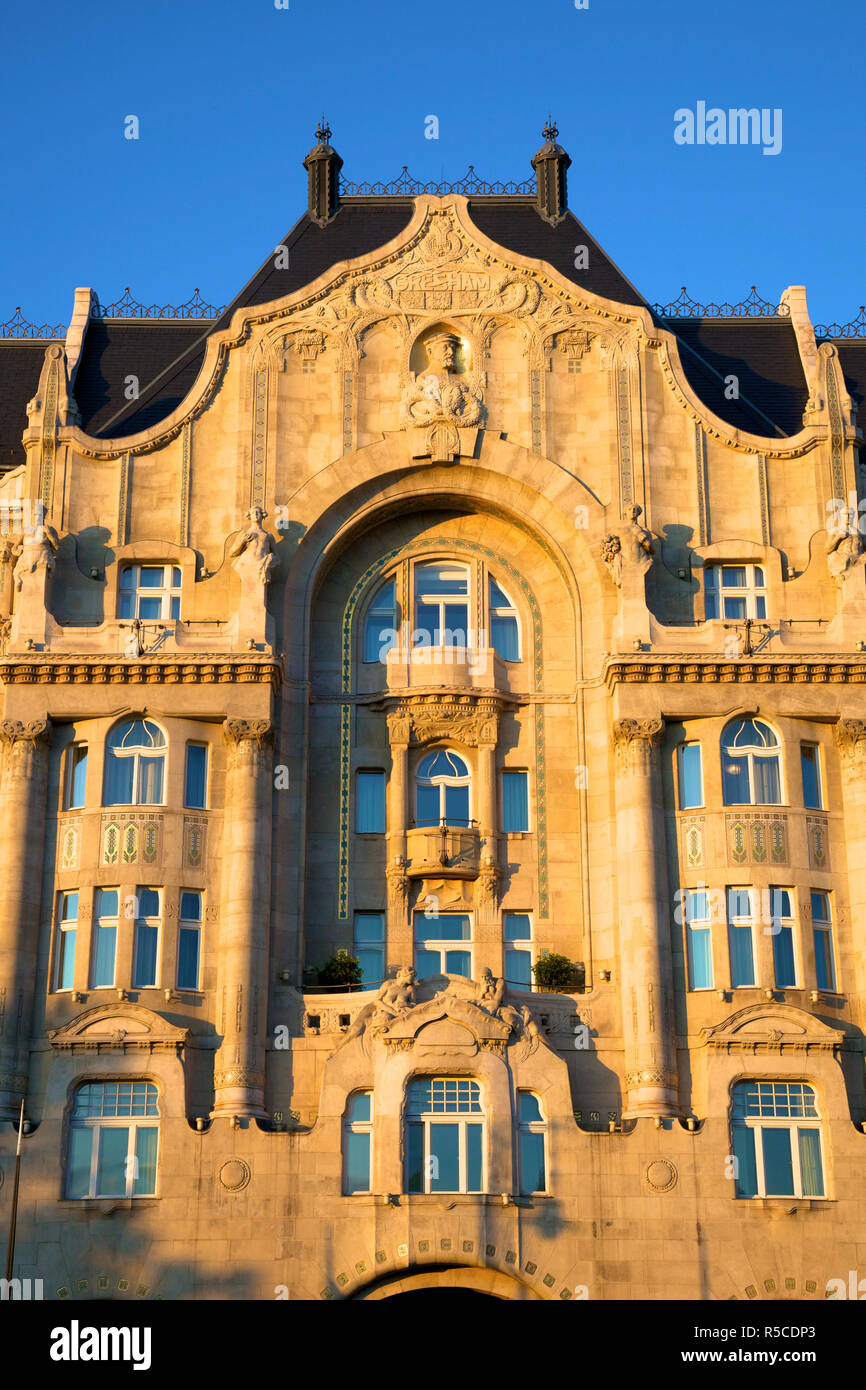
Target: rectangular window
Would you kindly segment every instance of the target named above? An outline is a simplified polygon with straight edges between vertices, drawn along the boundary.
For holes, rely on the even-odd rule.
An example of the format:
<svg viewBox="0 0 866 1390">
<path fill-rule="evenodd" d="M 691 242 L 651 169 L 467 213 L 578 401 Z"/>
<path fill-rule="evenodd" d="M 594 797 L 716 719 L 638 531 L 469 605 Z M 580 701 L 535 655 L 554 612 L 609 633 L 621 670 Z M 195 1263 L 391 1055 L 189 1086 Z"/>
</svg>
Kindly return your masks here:
<svg viewBox="0 0 866 1390">
<path fill-rule="evenodd" d="M 374 834 L 384 834 L 386 829 L 386 815 L 385 772 L 378 770 L 359 770 L 356 775 L 356 808 L 355 827 L 357 833 Z"/>
<path fill-rule="evenodd" d="M 137 905 L 132 982 L 133 988 L 152 988 L 158 985 L 158 956 L 160 919 L 161 915 L 160 890 L 140 887 L 137 891 Z"/>
<path fill-rule="evenodd" d="M 528 913 L 504 913 L 503 934 L 505 944 L 504 959 L 505 982 L 508 987 L 531 991 L 532 985 L 532 964 L 533 956 L 531 919 Z"/>
<path fill-rule="evenodd" d="M 381 912 L 356 912 L 354 919 L 354 953 L 360 962 L 362 973 L 361 982 L 366 985 L 379 986 L 385 978 L 385 915 Z"/>
<path fill-rule="evenodd" d="M 793 889 L 770 888 L 771 908 L 771 928 L 773 947 L 775 983 L 778 989 L 796 988 L 797 980 L 794 937 Z"/>
<path fill-rule="evenodd" d="M 56 945 L 56 960 L 55 977 L 57 990 L 69 990 L 73 989 L 75 955 L 78 919 L 78 891 L 60 893 L 58 907 L 58 927 Z"/>
<path fill-rule="evenodd" d="M 713 987 L 713 972 L 710 905 L 707 890 L 687 890 L 685 906 L 686 910 L 689 986 L 690 990 L 709 989 Z"/>
<path fill-rule="evenodd" d="M 742 565 L 714 564 L 705 567 L 705 618 L 712 619 L 743 620 L 747 618 L 761 620 L 766 618 L 766 590 L 764 572 L 760 566 L 748 564 Z"/>
<path fill-rule="evenodd" d="M 818 810 L 823 808 L 819 753 L 818 745 L 809 743 L 800 743 L 804 807 Z"/>
<path fill-rule="evenodd" d="M 681 744 L 679 750 L 679 809 L 686 809 L 703 806 L 702 761 L 701 746 L 700 742 Z"/>
<path fill-rule="evenodd" d="M 206 809 L 208 754 L 207 745 L 192 743 L 188 743 L 186 747 L 185 792 L 185 806 L 194 809 Z"/>
<path fill-rule="evenodd" d="M 811 895 L 811 909 L 816 970 L 816 981 L 818 989 L 836 992 L 836 977 L 829 897 L 825 892 L 813 891 Z"/>
<path fill-rule="evenodd" d="M 79 1088 L 72 1120 L 66 1176 L 66 1195 L 71 1198 L 155 1195 L 156 1189 L 158 1137 L 156 1087 L 150 1083 L 136 1082 L 89 1083 Z"/>
<path fill-rule="evenodd" d="M 755 974 L 753 917 L 752 906 L 752 890 L 747 888 L 728 888 L 728 922 L 731 975 L 732 988 L 754 986 L 756 982 Z"/>
<path fill-rule="evenodd" d="M 114 888 L 97 890 L 97 896 L 91 983 L 92 988 L 112 987 L 115 982 L 115 967 L 117 934 L 119 889 Z"/>
<path fill-rule="evenodd" d="M 524 771 L 509 771 L 502 772 L 502 825 L 504 833 L 524 833 L 529 831 L 528 774 Z"/>
<path fill-rule="evenodd" d="M 82 808 L 85 803 L 85 797 L 88 745 L 84 743 L 74 743 L 67 750 L 66 776 L 64 805 L 66 809 L 73 809 Z"/>
<path fill-rule="evenodd" d="M 202 893 L 193 891 L 182 891 L 180 897 L 180 913 L 178 943 L 177 974 L 177 989 L 195 991 L 199 989 L 199 981 L 201 950 Z"/>
<path fill-rule="evenodd" d="M 820 1197 L 825 1193 L 819 1119 L 814 1091 L 804 1082 L 774 1082 L 765 1080 L 736 1083 L 733 1095 L 733 1154 L 737 1161 L 735 1180 L 737 1197 L 775 1196 Z"/>
<path fill-rule="evenodd" d="M 444 913 L 428 918 L 424 912 L 415 912 L 415 968 L 419 979 L 441 974 L 451 974 L 472 977 L 471 925 L 469 915 Z"/>
</svg>

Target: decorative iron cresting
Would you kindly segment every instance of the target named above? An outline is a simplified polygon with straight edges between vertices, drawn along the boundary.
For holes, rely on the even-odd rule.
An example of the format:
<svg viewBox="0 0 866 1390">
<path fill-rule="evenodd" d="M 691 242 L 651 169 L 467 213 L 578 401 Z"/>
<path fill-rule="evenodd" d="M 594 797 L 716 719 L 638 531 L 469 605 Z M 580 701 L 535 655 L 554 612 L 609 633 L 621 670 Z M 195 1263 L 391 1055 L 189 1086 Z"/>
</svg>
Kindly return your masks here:
<svg viewBox="0 0 866 1390">
<path fill-rule="evenodd" d="M 535 180 L 513 181 L 484 181 L 477 175 L 472 164 L 460 179 L 453 181 L 424 181 L 415 179 L 404 165 L 399 176 L 391 181 L 379 182 L 366 181 L 354 182 L 341 178 L 339 188 L 340 196 L 415 196 L 423 194 L 442 195 L 450 194 L 477 195 L 531 195 L 535 193 Z"/>
<path fill-rule="evenodd" d="M 817 338 L 866 338 L 866 306 L 861 305 L 857 317 L 844 325 L 837 322 L 826 324 L 816 324 L 813 329 Z"/>
<path fill-rule="evenodd" d="M 123 296 L 109 304 L 104 305 L 96 301 L 91 310 L 91 317 L 104 319 L 110 318 L 175 319 L 216 319 L 224 310 L 226 305 L 218 306 L 204 301 L 197 287 L 190 299 L 180 305 L 160 304 L 145 305 L 132 297 L 130 288 L 126 287 Z"/>
<path fill-rule="evenodd" d="M 67 330 L 65 324 L 50 325 L 46 324 L 38 325 L 31 323 L 23 318 L 20 306 L 17 305 L 15 313 L 10 319 L 0 324 L 0 338 L 48 339 L 64 338 Z"/>
<path fill-rule="evenodd" d="M 756 287 L 752 285 L 750 295 L 745 299 L 733 304 L 726 302 L 714 302 L 702 303 L 691 298 L 684 285 L 677 299 L 666 304 L 657 303 L 652 306 L 655 312 L 663 318 L 685 319 L 711 317 L 732 318 L 772 318 L 789 317 L 790 310 L 786 304 L 781 305 L 765 299 L 758 295 Z"/>
</svg>

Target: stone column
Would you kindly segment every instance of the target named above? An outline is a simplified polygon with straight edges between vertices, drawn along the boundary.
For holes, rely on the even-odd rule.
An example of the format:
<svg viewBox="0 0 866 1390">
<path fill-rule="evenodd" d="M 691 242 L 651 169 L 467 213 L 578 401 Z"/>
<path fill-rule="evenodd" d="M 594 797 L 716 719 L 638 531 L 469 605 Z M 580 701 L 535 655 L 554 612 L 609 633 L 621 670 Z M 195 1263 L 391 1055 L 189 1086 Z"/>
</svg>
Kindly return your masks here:
<svg viewBox="0 0 866 1390">
<path fill-rule="evenodd" d="M 475 897 L 476 977 L 481 966 L 489 965 L 497 975 L 503 973 L 502 935 L 498 909 L 498 892 L 500 875 L 498 827 L 500 820 L 497 809 L 496 754 L 498 738 L 498 715 L 494 713 L 479 717 L 477 725 L 477 794 L 476 811 L 480 841 L 479 848 L 478 875 Z"/>
<path fill-rule="evenodd" d="M 0 1119 L 17 1119 L 27 1083 L 34 984 L 38 953 L 40 908 L 45 830 L 50 722 L 45 719 L 26 722 L 0 720 L 0 743 L 4 755 L 0 796 Z"/>
<path fill-rule="evenodd" d="M 834 732 L 840 758 L 844 815 L 850 920 L 850 940 L 855 944 L 863 940 L 863 931 L 866 926 L 866 721 L 843 718 L 836 724 Z M 856 985 L 863 989 L 862 982 L 837 980 L 837 988 L 847 993 Z M 864 978 L 866 973 L 861 962 L 861 952 L 853 950 L 850 958 Z M 838 971 L 839 941 L 836 924 L 834 926 L 837 966 Z"/>
<path fill-rule="evenodd" d="M 671 913 L 665 855 L 664 812 L 658 750 L 664 736 L 663 719 L 621 719 L 614 724 L 616 802 L 621 985 L 625 1052 L 626 1117 L 678 1115 L 679 1111 L 677 1092 L 670 936 Z"/>
<path fill-rule="evenodd" d="M 215 1115 L 263 1116 L 269 968 L 272 807 L 273 790 L 272 767 L 273 728 L 269 720 L 226 719 L 223 728 L 227 752 L 224 813 L 221 921 L 220 925 L 217 1016 L 222 1042 L 215 1060 Z"/>
<path fill-rule="evenodd" d="M 405 872 L 407 852 L 406 834 L 409 816 L 408 775 L 408 749 L 411 731 L 411 718 L 403 711 L 397 710 L 387 716 L 391 761 L 387 805 L 387 865 L 386 972 L 389 965 L 410 965 L 413 957 L 413 940 L 408 908 L 409 881 Z"/>
</svg>

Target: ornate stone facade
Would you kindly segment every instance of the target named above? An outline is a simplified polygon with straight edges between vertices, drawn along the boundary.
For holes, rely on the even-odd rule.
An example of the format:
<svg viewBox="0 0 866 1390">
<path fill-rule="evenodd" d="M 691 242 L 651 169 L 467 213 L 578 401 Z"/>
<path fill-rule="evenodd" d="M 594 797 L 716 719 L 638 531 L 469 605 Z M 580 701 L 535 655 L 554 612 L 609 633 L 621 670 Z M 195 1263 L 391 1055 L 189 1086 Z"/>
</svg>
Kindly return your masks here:
<svg viewBox="0 0 866 1390">
<path fill-rule="evenodd" d="M 238 300 L 211 328 L 188 395 L 161 408 L 158 379 L 105 430 L 77 412 L 72 368 L 87 372 L 87 342 L 50 347 L 21 425 L 27 463 L 0 478 L 4 517 L 38 519 L 3 527 L 0 683 L 0 1175 L 8 1173 L 22 1098 L 26 1117 L 17 1271 L 65 1299 L 105 1286 L 132 1297 L 379 1299 L 440 1264 L 461 1284 L 508 1298 L 752 1298 L 760 1287 L 821 1298 L 828 1279 L 856 1264 L 866 1233 L 858 1196 L 865 1141 L 862 931 L 866 925 L 865 575 L 859 531 L 833 525 L 831 500 L 858 495 L 858 431 L 839 348 L 816 342 L 800 288 L 789 290 L 778 322 L 803 362 L 801 422 L 768 435 L 751 407 L 699 393 L 677 338 L 609 267 L 606 285 L 557 270 L 568 160 L 550 130 L 535 161 L 536 195 L 339 198 L 339 163 L 325 127 L 307 161 L 311 203 L 302 229 L 322 267 L 312 282 Z M 127 1193 L 70 1190 L 70 1138 L 94 1119 L 75 1110 L 81 1086 L 151 1084 L 159 1156 Z M 775 1194 L 759 1164 L 749 1193 L 725 1168 L 741 1133 L 737 1086 L 811 1087 L 818 1147 L 792 1166 L 793 1191 Z M 362 988 L 319 987 L 318 971 L 341 950 L 360 957 Z M 467 1125 L 456 1168 L 437 1178 L 436 1124 Z M 530 988 L 529 966 L 549 954 L 572 971 L 562 993 Z"/>
</svg>

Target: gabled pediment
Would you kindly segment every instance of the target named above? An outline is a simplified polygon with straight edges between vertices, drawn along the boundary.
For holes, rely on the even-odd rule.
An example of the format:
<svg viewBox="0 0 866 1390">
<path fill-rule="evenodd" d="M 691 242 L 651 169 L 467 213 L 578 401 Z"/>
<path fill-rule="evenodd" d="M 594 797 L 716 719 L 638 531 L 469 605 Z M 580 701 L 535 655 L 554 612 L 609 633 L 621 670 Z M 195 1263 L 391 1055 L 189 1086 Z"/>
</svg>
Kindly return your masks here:
<svg viewBox="0 0 866 1390">
<path fill-rule="evenodd" d="M 125 1052 L 133 1048 L 149 1050 L 169 1048 L 180 1049 L 187 1043 L 190 1035 L 189 1030 L 176 1027 L 154 1012 L 141 1005 L 126 1003 L 112 1003 L 87 1010 L 61 1028 L 48 1031 L 48 1037 L 53 1048 Z"/>
<path fill-rule="evenodd" d="M 844 1031 L 830 1027 L 810 1014 L 791 1005 L 772 1003 L 749 1006 L 735 1013 L 718 1025 L 699 1030 L 704 1045 L 727 1050 L 767 1051 L 772 1052 L 822 1050 L 833 1050 L 843 1045 L 845 1038 Z"/>
</svg>

